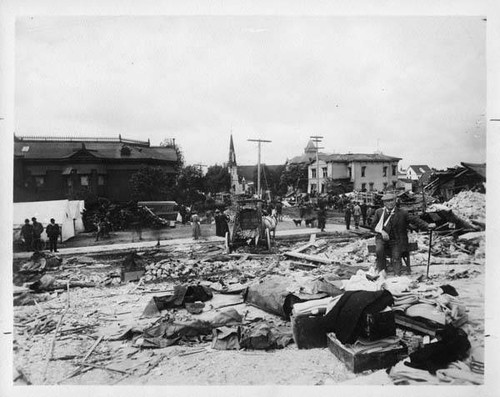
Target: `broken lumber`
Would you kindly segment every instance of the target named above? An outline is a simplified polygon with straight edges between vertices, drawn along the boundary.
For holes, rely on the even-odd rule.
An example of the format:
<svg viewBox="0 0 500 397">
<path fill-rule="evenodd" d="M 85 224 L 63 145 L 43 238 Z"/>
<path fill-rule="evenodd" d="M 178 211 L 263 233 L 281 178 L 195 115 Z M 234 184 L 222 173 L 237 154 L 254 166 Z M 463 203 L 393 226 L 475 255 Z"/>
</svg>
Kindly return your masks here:
<svg viewBox="0 0 500 397">
<path fill-rule="evenodd" d="M 46 362 L 44 370 L 43 379 L 43 383 L 45 383 L 49 363 L 52 357 L 54 348 L 55 346 L 57 335 L 61 326 L 63 318 L 69 309 L 67 306 L 66 308 L 61 315 L 57 324 L 48 354 L 47 355 Z"/>
<path fill-rule="evenodd" d="M 82 365 L 88 358 L 90 356 L 97 346 L 102 340 L 104 336 L 105 335 L 101 335 L 97 340 L 92 346 L 87 353 L 81 362 Z"/>
<path fill-rule="evenodd" d="M 312 262 L 316 262 L 324 264 L 332 264 L 332 260 L 322 257 L 311 255 L 304 254 L 292 251 L 290 252 L 285 252 L 284 255 L 287 256 L 295 258 L 307 260 Z"/>
<path fill-rule="evenodd" d="M 317 265 L 310 264 L 298 262 L 290 262 L 291 267 L 294 268 L 300 268 L 313 269 L 317 268 Z"/>
</svg>

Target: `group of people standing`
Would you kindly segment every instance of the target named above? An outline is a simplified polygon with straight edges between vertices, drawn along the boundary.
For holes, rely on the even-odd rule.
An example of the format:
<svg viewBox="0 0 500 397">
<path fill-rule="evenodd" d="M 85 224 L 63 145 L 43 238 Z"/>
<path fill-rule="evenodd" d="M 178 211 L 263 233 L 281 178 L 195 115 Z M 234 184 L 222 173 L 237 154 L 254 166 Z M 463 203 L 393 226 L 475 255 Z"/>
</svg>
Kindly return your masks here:
<svg viewBox="0 0 500 397">
<path fill-rule="evenodd" d="M 350 230 L 351 220 L 352 218 L 354 221 L 354 225 L 355 229 L 358 229 L 362 221 L 362 226 L 369 226 L 372 218 L 375 212 L 374 206 L 368 205 L 364 202 L 359 202 L 355 201 L 350 203 L 345 206 L 344 217 L 346 229 Z"/>
<path fill-rule="evenodd" d="M 59 225 L 55 223 L 55 219 L 50 219 L 50 223 L 44 228 L 42 224 L 37 221 L 36 217 L 32 217 L 31 224 L 29 219 L 25 219 L 25 223 L 21 229 L 21 235 L 24 242 L 26 251 L 39 251 L 43 250 L 43 244 L 41 236 L 45 229 L 49 242 L 49 248 L 50 252 L 58 252 L 57 247 L 57 241 L 61 233 Z"/>
<path fill-rule="evenodd" d="M 219 209 L 215 209 L 215 214 L 213 218 L 215 222 L 216 231 L 216 235 L 220 237 L 225 237 L 229 230 L 229 216 L 225 212 L 221 212 Z M 190 218 L 192 230 L 192 237 L 196 240 L 200 239 L 201 233 L 201 219 L 196 210 L 192 210 L 191 213 L 191 218 Z M 206 216 L 210 224 L 212 219 L 211 212 L 210 215 Z"/>
</svg>

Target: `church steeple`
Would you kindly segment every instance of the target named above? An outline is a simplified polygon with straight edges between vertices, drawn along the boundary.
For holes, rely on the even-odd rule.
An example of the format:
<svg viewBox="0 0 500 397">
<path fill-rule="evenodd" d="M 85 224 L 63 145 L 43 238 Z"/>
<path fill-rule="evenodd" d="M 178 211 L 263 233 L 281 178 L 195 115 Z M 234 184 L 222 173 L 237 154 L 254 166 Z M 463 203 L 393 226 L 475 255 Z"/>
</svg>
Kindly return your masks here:
<svg viewBox="0 0 500 397">
<path fill-rule="evenodd" d="M 236 160 L 235 151 L 234 147 L 232 134 L 231 133 L 230 139 L 229 158 L 228 165 L 229 167 L 234 166 L 236 166 Z"/>
</svg>

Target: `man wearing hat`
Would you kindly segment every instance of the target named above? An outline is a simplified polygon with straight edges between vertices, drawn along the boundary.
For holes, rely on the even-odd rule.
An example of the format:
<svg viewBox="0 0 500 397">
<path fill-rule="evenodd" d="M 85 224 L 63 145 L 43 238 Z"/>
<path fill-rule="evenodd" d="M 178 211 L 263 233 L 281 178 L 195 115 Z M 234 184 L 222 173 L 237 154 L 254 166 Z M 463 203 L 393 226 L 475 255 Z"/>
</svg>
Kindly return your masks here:
<svg viewBox="0 0 500 397">
<path fill-rule="evenodd" d="M 40 251 L 42 246 L 41 235 L 43 233 L 44 229 L 43 225 L 37 221 L 36 217 L 32 217 L 33 233 L 33 238 L 32 242 L 34 251 Z"/>
<path fill-rule="evenodd" d="M 410 224 L 420 229 L 427 230 L 437 227 L 434 223 L 428 224 L 417 216 L 410 215 L 407 211 L 396 206 L 396 195 L 393 193 L 385 193 L 382 200 L 384 207 L 376 210 L 371 225 L 371 229 L 377 234 L 375 239 L 376 245 L 377 269 L 380 272 L 386 269 L 386 248 L 391 252 L 391 261 L 395 275 L 400 277 L 402 264 L 401 257 L 402 253 L 408 251 L 408 236 L 407 232 Z"/>
</svg>

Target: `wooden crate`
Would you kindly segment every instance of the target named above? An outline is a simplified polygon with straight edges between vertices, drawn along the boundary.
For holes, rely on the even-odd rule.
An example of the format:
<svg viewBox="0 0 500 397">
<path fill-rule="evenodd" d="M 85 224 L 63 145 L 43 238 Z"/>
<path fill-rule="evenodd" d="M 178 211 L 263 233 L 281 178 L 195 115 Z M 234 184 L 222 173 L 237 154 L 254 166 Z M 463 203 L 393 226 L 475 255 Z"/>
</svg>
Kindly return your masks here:
<svg viewBox="0 0 500 397">
<path fill-rule="evenodd" d="M 341 361 L 345 364 L 350 371 L 357 373 L 369 370 L 374 370 L 388 368 L 394 365 L 408 356 L 408 349 L 401 341 L 398 348 L 387 351 L 367 353 L 357 353 L 351 348 L 341 343 L 336 337 L 334 333 L 327 333 L 327 341 L 329 350 Z"/>
</svg>

